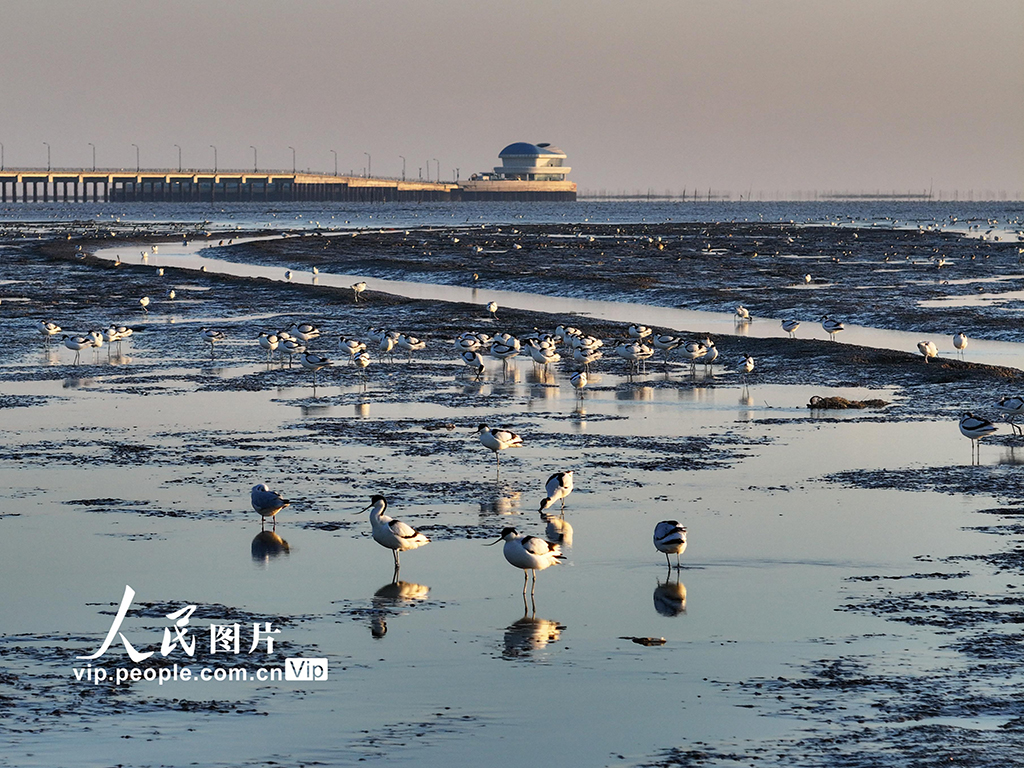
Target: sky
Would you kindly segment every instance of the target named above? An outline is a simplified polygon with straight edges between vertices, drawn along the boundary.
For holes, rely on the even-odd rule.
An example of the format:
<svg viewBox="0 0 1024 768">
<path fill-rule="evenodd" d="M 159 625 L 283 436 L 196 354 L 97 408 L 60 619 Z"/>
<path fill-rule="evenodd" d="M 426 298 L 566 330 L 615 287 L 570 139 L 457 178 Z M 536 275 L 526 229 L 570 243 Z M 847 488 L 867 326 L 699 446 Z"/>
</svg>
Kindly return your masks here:
<svg viewBox="0 0 1024 768">
<path fill-rule="evenodd" d="M 513 141 L 550 142 L 565 150 L 580 192 L 712 190 L 763 199 L 829 191 L 923 191 L 1021 198 L 1024 187 L 1024 2 L 1013 0 L 586 0 L 491 2 L 487 0 L 389 0 L 385 2 L 225 0 L 1 0 L 0 5 L 0 135 L 6 167 L 45 167 L 48 141 L 53 167 L 91 167 L 93 142 L 99 167 L 134 167 L 137 150 L 142 167 L 176 168 L 180 144 L 184 167 L 212 168 L 215 145 L 219 168 L 251 168 L 255 152 L 259 168 L 291 169 L 293 150 L 298 168 L 333 173 L 335 150 L 340 171 L 400 177 L 405 155 L 407 176 L 462 177 L 497 166 L 499 150 Z"/>
</svg>

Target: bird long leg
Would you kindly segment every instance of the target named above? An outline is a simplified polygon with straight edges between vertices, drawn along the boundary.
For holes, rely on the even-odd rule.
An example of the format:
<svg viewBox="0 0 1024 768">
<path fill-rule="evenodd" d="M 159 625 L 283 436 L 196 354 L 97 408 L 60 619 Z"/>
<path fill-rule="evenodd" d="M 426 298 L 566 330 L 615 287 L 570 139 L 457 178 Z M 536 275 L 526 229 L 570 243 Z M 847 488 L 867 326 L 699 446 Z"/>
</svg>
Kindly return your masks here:
<svg viewBox="0 0 1024 768">
<path fill-rule="evenodd" d="M 400 566 L 399 559 L 399 554 L 397 549 L 393 550 L 396 573 Z"/>
<path fill-rule="evenodd" d="M 529 571 L 524 568 L 524 585 L 523 589 L 524 601 L 528 582 L 529 578 Z"/>
<path fill-rule="evenodd" d="M 536 569 L 532 570 L 533 576 L 531 594 L 531 599 L 535 593 L 536 583 Z"/>
<path fill-rule="evenodd" d="M 670 555 L 666 552 L 665 552 L 667 564 L 668 567 L 671 568 L 671 562 L 669 556 Z"/>
</svg>

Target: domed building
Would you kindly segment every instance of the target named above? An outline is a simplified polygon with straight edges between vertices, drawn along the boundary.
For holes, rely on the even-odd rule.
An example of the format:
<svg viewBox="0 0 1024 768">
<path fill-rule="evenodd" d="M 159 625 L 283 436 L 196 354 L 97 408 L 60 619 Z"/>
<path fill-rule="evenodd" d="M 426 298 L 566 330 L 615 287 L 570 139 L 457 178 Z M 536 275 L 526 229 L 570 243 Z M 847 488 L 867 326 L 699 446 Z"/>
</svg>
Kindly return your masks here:
<svg viewBox="0 0 1024 768">
<path fill-rule="evenodd" d="M 562 150 L 548 143 L 515 142 L 505 147 L 499 154 L 502 165 L 494 167 L 493 171 L 473 174 L 468 181 L 460 185 L 462 200 L 545 200 L 576 201 L 576 184 L 565 179 L 571 168 L 565 164 L 567 156 Z"/>
</svg>

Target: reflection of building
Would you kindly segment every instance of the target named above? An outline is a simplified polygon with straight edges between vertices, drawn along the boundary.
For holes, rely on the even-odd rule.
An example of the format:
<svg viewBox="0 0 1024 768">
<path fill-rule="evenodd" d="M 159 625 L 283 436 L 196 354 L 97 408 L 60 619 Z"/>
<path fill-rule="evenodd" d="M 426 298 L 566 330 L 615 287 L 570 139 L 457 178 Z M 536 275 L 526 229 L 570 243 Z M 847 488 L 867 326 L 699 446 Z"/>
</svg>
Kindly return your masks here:
<svg viewBox="0 0 1024 768">
<path fill-rule="evenodd" d="M 460 184 L 462 200 L 576 200 L 576 184 L 565 179 L 571 168 L 563 163 L 567 158 L 563 151 L 547 143 L 535 144 L 516 142 L 505 147 L 498 155 L 503 164 L 494 168 L 492 172 L 474 174 L 468 181 Z"/>
</svg>

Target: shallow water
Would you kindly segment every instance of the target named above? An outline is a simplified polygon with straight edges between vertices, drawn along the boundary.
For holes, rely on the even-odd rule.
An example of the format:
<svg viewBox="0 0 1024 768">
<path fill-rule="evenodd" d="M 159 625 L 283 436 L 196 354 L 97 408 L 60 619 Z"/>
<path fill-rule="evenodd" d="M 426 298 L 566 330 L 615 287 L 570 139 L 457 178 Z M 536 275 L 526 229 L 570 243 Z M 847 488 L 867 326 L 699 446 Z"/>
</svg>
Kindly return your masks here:
<svg viewBox="0 0 1024 768">
<path fill-rule="evenodd" d="M 543 378 L 521 359 L 510 377 L 491 366 L 479 383 L 442 359 L 389 365 L 364 390 L 350 369 L 331 368 L 314 398 L 308 373 L 269 371 L 252 342 L 232 342 L 211 362 L 203 349 L 174 349 L 154 337 L 175 329 L 159 308 L 150 330 L 126 343 L 127 364 L 72 367 L 68 349 L 15 355 L 1 362 L 0 397 L 39 399 L 1 411 L 0 472 L 5 482 L 0 558 L 5 565 L 2 650 L 6 704 L 2 765 L 185 765 L 293 763 L 523 764 L 518 745 L 539 743 L 579 765 L 647 764 L 666 748 L 730 744 L 752 749 L 826 726 L 806 715 L 779 714 L 741 682 L 799 677 L 805 664 L 849 649 L 892 675 L 956 673 L 972 663 L 949 649 L 947 632 L 839 607 L 882 589 L 897 595 L 927 588 L 923 581 L 857 582 L 849 579 L 967 571 L 953 583 L 958 590 L 1000 595 L 1016 577 L 943 558 L 1000 551 L 1000 537 L 972 529 L 990 498 L 938 492 L 934 477 L 1014 471 L 1015 441 L 982 444 L 982 468 L 969 469 L 969 447 L 949 419 L 889 419 L 889 411 L 813 412 L 805 407 L 813 394 L 901 401 L 900 389 L 741 383 L 730 373 L 696 383 L 681 367 L 629 381 L 615 369 L 603 370 L 578 402 L 563 370 Z M 326 682 L 136 684 L 120 702 L 106 689 L 85 705 L 71 656 L 90 653 L 100 643 L 127 582 L 141 603 L 213 606 L 190 624 L 198 635 L 212 623 L 295 617 L 278 638 L 298 656 L 329 659 Z M 534 612 L 521 596 L 522 578 L 488 542 L 507 524 L 543 536 L 538 506 L 548 474 L 571 467 L 577 481 L 564 513 L 574 532 L 565 563 L 539 574 Z M 387 494 L 392 515 L 428 530 L 432 543 L 402 556 L 402 592 L 391 588 L 392 556 L 371 539 L 364 509 L 372 493 Z M 596 316 L 731 334 L 731 317 L 592 301 L 585 311 Z M 277 518 L 278 542 L 263 540 L 247 492 L 262 480 L 294 500 Z M 690 529 L 682 571 L 669 570 L 650 542 L 654 523 L 677 518 Z M 503 454 L 500 472 L 472 432 L 479 421 L 505 425 L 523 434 L 525 447 Z M 870 490 L 827 480 L 834 472 L 895 469 L 919 476 L 921 484 Z M 126 619 L 125 635 L 150 651 L 159 645 L 166 611 Z M 209 291 L 198 322 L 258 323 L 261 314 L 239 315 Z M 850 328 L 847 340 L 904 349 L 909 335 Z M 1020 344 L 976 343 L 969 354 L 1017 362 Z M 993 718 L 963 716 L 930 720 L 946 727 L 992 729 Z M 498 303 L 553 310 L 552 298 L 509 294 Z M 230 387 L 262 375 L 279 384 L 249 391 Z M 872 722 L 878 712 L 857 699 L 841 704 Z M 746 330 L 780 336 L 776 324 L 758 319 Z M 631 636 L 665 638 L 664 646 L 635 645 Z M 168 245 L 149 264 L 179 258 Z M 120 643 L 107 653 L 127 665 Z"/>
</svg>

